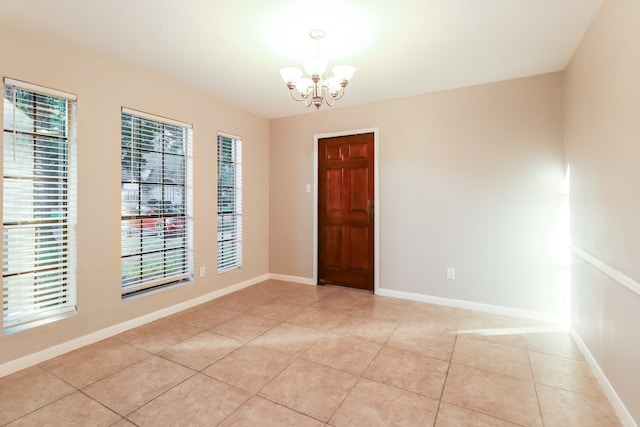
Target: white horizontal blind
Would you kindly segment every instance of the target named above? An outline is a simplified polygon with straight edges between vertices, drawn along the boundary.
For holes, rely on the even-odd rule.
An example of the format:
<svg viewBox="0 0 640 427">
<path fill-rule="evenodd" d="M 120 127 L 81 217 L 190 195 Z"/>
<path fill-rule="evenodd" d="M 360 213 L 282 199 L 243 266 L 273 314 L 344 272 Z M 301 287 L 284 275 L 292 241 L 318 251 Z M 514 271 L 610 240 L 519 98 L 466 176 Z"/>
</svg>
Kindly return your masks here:
<svg viewBox="0 0 640 427">
<path fill-rule="evenodd" d="M 188 215 L 188 181 L 187 155 L 191 138 L 192 126 L 171 120 L 123 109 L 121 116 L 121 238 L 122 295 L 129 295 L 161 286 L 188 280 L 191 276 L 191 242 L 189 229 L 191 225 Z"/>
<path fill-rule="evenodd" d="M 76 313 L 75 275 L 75 195 L 72 180 L 75 176 L 74 138 L 75 124 L 75 96 L 56 91 L 54 97 L 51 90 L 30 84 L 19 86 L 20 82 L 5 79 L 4 97 L 3 200 L 3 326 L 5 333 L 49 322 Z"/>
<path fill-rule="evenodd" d="M 218 272 L 242 267 L 242 141 L 238 138 L 219 134 L 217 155 L 218 185 L 217 262 Z"/>
</svg>

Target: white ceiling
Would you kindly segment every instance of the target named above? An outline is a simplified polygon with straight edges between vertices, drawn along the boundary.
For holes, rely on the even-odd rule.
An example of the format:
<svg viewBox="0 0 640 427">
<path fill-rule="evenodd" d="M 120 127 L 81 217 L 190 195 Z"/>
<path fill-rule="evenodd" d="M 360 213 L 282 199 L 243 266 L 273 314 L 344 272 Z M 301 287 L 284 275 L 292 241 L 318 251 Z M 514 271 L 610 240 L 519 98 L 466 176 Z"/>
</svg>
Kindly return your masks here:
<svg viewBox="0 0 640 427">
<path fill-rule="evenodd" d="M 316 46 L 308 36 L 310 30 L 322 27 L 328 34 L 319 47 L 330 66 L 344 64 L 356 66 L 356 73 L 344 97 L 334 108 L 562 70 L 567 64 L 604 0 L 240 0 L 1 0 L 0 5 L 0 24 L 24 28 L 88 47 L 109 56 L 160 72 L 210 93 L 228 103 L 267 118 L 281 117 L 309 112 L 303 105 L 292 101 L 278 71 L 285 66 L 301 66 L 304 60 L 314 55 Z"/>
</svg>

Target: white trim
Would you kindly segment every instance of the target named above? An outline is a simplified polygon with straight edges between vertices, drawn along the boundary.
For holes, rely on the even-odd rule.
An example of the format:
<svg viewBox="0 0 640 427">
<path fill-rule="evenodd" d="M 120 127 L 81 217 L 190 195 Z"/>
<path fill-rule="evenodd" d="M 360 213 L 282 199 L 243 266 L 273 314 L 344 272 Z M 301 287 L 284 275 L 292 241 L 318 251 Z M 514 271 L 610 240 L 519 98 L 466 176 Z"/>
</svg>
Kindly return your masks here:
<svg viewBox="0 0 640 427">
<path fill-rule="evenodd" d="M 267 273 L 256 277 L 201 296 L 190 300 L 179 303 L 103 329 L 75 339 L 65 342 L 8 362 L 0 365 L 0 377 L 2 377 L 79 348 L 113 336 L 125 331 L 165 317 L 198 305 L 221 297 L 228 294 L 266 280 L 270 277 Z"/>
<path fill-rule="evenodd" d="M 193 125 L 189 123 L 183 122 L 173 119 L 153 114 L 140 111 L 125 107 L 122 107 L 121 110 L 122 113 L 163 123 L 173 125 L 190 129 L 193 129 Z"/>
<path fill-rule="evenodd" d="M 283 281 L 315 286 L 318 283 L 312 278 L 307 278 L 303 277 L 286 275 L 270 273 L 269 276 L 270 279 Z"/>
<path fill-rule="evenodd" d="M 379 289 L 378 295 L 424 302 L 443 306 L 459 308 L 484 312 L 492 314 L 525 318 L 539 321 L 555 323 L 562 326 L 565 323 L 562 317 L 547 313 L 518 309 L 507 307 L 446 298 L 432 296 L 408 292 L 385 289 Z"/>
<path fill-rule="evenodd" d="M 234 134 L 222 131 L 218 131 L 217 134 L 219 136 L 226 137 L 226 138 L 242 140 L 242 137 Z"/>
<path fill-rule="evenodd" d="M 638 427 L 638 426 L 622 401 L 598 364 L 595 358 L 591 353 L 586 345 L 578 333 L 574 328 L 570 328 L 569 333 L 587 361 L 600 385 L 607 396 L 623 426 L 628 427 Z"/>
<path fill-rule="evenodd" d="M 640 283 L 600 260 L 571 244 L 570 248 L 573 254 L 595 267 L 614 280 L 640 296 Z"/>
<path fill-rule="evenodd" d="M 13 79 L 8 77 L 4 77 L 4 84 L 35 92 L 46 95 L 65 99 L 71 101 L 77 101 L 77 95 L 55 89 Z"/>
<path fill-rule="evenodd" d="M 379 238 L 380 234 L 379 211 L 380 207 L 379 186 L 379 129 L 376 127 L 372 128 L 367 128 L 328 133 L 314 134 L 314 149 L 313 204 L 313 259 L 312 280 L 315 285 L 318 281 L 318 267 L 317 263 L 318 255 L 318 154 L 318 140 L 324 138 L 328 138 L 361 134 L 368 133 L 373 133 L 374 137 L 374 293 L 378 294 L 380 286 L 379 279 L 380 251 Z"/>
<path fill-rule="evenodd" d="M 171 284 L 173 282 L 179 282 L 179 284 L 183 284 L 186 280 L 191 278 L 191 273 L 184 273 L 182 274 L 166 277 L 160 279 L 147 282 L 140 283 L 126 288 L 126 292 L 121 295 L 122 299 L 125 300 L 132 297 L 136 298 L 135 297 L 140 295 L 137 291 L 143 290 L 149 288 L 149 289 L 163 285 Z M 146 292 L 145 295 L 149 295 Z"/>
</svg>

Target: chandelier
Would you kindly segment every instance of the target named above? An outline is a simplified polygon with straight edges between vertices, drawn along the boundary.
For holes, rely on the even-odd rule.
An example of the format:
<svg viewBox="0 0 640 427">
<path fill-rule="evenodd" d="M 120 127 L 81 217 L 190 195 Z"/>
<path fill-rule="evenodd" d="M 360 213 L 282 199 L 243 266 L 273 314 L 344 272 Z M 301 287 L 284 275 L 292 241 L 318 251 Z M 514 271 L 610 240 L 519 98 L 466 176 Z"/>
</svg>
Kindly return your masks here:
<svg viewBox="0 0 640 427">
<path fill-rule="evenodd" d="M 345 89 L 353 75 L 355 71 L 354 67 L 346 65 L 340 65 L 332 68 L 333 76 L 329 77 L 325 72 L 327 67 L 327 62 L 319 56 L 319 41 L 327 35 L 323 29 L 316 29 L 309 32 L 309 37 L 316 41 L 316 56 L 304 62 L 304 67 L 307 73 L 310 78 L 303 78 L 303 71 L 295 67 L 286 67 L 281 69 L 280 73 L 290 92 L 291 97 L 296 101 L 304 101 L 306 107 L 313 105 L 319 110 L 323 102 L 330 107 L 334 105 L 336 100 L 340 99 L 344 95 Z M 295 88 L 298 94 L 294 93 Z"/>
</svg>

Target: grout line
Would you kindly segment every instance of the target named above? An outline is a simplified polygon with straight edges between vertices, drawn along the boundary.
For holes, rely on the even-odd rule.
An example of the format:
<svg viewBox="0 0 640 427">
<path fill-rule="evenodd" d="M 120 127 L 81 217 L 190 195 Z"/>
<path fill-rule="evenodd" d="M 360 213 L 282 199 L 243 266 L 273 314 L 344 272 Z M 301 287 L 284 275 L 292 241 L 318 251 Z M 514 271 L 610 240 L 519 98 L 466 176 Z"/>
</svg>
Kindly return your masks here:
<svg viewBox="0 0 640 427">
<path fill-rule="evenodd" d="M 542 425 L 544 426 L 545 424 L 541 406 L 540 401 L 537 384 L 535 378 L 533 370 L 533 366 L 531 362 L 529 346 L 525 339 L 525 347 L 527 359 L 529 365 L 529 369 L 533 385 L 536 398 L 536 402 L 538 407 L 538 411 Z"/>
<path fill-rule="evenodd" d="M 434 421 L 434 427 L 437 423 L 438 417 L 440 413 L 440 409 L 443 402 L 444 393 L 449 375 L 450 370 L 453 362 L 453 354 L 455 351 L 459 335 L 461 323 L 463 318 L 461 317 L 458 324 L 458 329 L 457 329 L 452 351 L 448 361 L 447 369 L 445 374 L 439 399 L 438 398 L 438 403 L 436 411 L 436 415 Z"/>
</svg>

